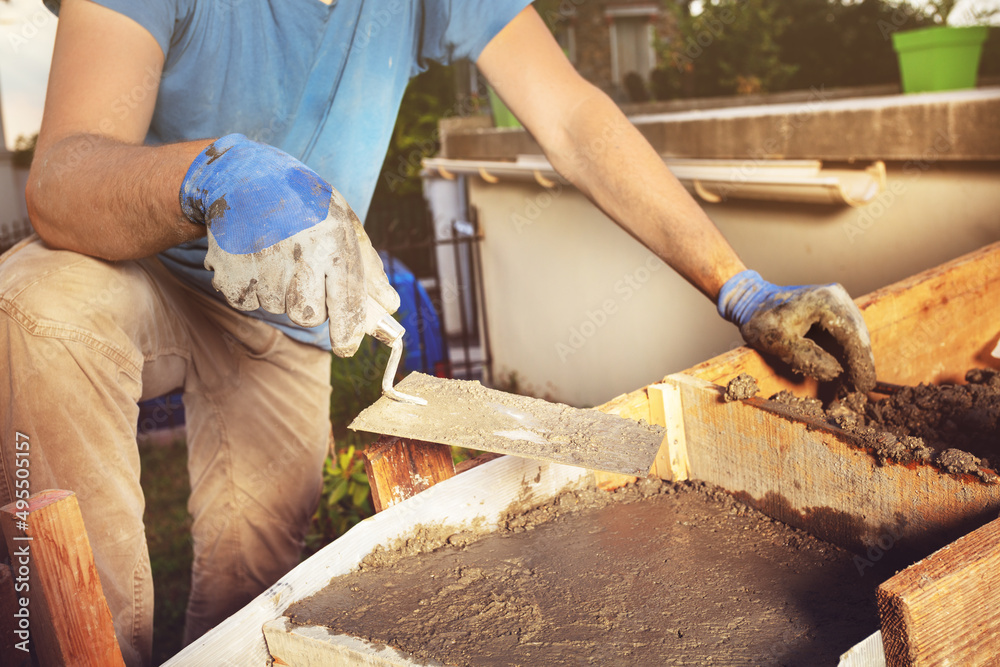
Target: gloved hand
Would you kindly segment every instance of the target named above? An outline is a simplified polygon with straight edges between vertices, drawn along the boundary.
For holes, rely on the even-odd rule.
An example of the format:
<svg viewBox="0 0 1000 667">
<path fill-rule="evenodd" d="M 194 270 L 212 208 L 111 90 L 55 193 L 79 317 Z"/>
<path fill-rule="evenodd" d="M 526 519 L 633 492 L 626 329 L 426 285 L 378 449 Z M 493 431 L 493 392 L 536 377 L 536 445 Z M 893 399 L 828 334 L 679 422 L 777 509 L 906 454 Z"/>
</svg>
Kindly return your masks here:
<svg viewBox="0 0 1000 667">
<path fill-rule="evenodd" d="M 726 282 L 719 293 L 718 310 L 721 315 L 738 326 L 745 341 L 759 351 L 776 356 L 799 372 L 822 381 L 829 381 L 840 375 L 844 369 L 835 357 L 812 340 L 805 337 L 812 326 L 818 323 L 840 346 L 847 368 L 847 376 L 859 392 L 873 389 L 876 378 L 869 334 L 860 312 L 844 288 L 838 284 L 779 287 L 763 280 L 757 272 L 748 270 L 736 274 Z"/>
<path fill-rule="evenodd" d="M 330 339 L 334 353 L 343 357 L 354 355 L 363 337 L 370 296 L 390 314 L 399 308 L 399 297 L 388 281 L 381 262 L 359 220 L 342 196 L 311 169 L 279 149 L 252 141 L 237 133 L 218 138 L 195 159 L 184 178 L 180 193 L 181 209 L 190 220 L 207 225 L 208 250 L 204 265 L 215 272 L 213 284 L 234 308 L 246 311 L 262 308 L 275 314 L 287 313 L 291 321 L 310 328 L 330 318 Z"/>
</svg>

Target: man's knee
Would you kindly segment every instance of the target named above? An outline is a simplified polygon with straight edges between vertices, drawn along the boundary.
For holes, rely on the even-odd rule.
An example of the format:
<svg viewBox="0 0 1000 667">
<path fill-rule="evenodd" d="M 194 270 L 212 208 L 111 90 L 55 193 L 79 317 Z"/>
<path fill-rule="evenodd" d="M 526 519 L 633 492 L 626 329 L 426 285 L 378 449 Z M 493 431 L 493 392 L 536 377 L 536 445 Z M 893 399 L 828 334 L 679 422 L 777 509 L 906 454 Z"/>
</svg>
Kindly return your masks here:
<svg viewBox="0 0 1000 667">
<path fill-rule="evenodd" d="M 51 250 L 36 240 L 5 256 L 0 266 L 0 342 L 21 348 L 26 355 L 18 364 L 51 365 L 64 346 L 81 345 L 111 360 L 136 379 L 140 378 L 143 356 L 136 343 L 139 331 L 151 317 L 150 309 L 152 305 L 142 269 L 134 262 L 111 263 L 69 251 Z"/>
<path fill-rule="evenodd" d="M 19 320 L 23 326 L 33 327 L 56 326 L 63 324 L 85 326 L 88 321 L 127 312 L 127 308 L 135 306 L 128 297 L 136 269 L 132 262 L 112 263 L 69 251 L 48 249 L 41 241 L 36 240 L 14 251 L 0 262 L 0 298 L 9 314 Z"/>
</svg>

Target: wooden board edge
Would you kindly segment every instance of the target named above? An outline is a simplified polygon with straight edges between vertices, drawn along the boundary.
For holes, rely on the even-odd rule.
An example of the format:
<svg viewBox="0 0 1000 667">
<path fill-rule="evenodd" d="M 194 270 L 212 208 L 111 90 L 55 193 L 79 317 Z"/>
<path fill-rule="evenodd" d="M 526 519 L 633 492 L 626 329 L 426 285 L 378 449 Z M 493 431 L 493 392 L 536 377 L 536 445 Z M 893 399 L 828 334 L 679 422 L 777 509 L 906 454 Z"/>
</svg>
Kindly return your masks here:
<svg viewBox="0 0 1000 667">
<path fill-rule="evenodd" d="M 943 664 L 990 665 L 1000 653 L 1000 609 L 995 602 L 995 595 L 1000 589 L 1000 517 L 966 535 L 898 573 L 879 586 L 877 596 L 884 649 L 889 666 Z"/>
<path fill-rule="evenodd" d="M 659 477 L 677 482 L 688 480 L 690 476 L 690 466 L 685 433 L 683 408 L 680 387 L 669 375 L 665 382 L 650 386 L 648 390 L 651 417 L 652 423 L 665 427 L 666 435 L 654 463 L 654 471 Z"/>
<path fill-rule="evenodd" d="M 1000 508 L 1000 485 L 953 477 L 924 464 L 906 465 L 880 462 L 871 451 L 858 445 L 854 438 L 824 421 L 802 418 L 765 407 L 761 398 L 725 403 L 721 386 L 679 373 L 668 378 L 681 389 L 685 438 L 691 479 L 714 484 L 767 515 L 864 556 L 857 563 L 860 574 L 880 560 L 883 564 L 924 555 L 995 517 Z"/>
<path fill-rule="evenodd" d="M 282 616 L 263 623 L 264 640 L 275 666 L 302 667 L 315 667 L 321 665 L 337 665 L 347 667 L 412 667 L 416 665 L 427 665 L 440 667 L 442 663 L 434 661 L 417 661 L 390 646 L 372 644 L 362 639 L 342 634 L 333 634 L 329 628 L 318 626 L 303 626 L 292 623 L 287 617 Z"/>
</svg>

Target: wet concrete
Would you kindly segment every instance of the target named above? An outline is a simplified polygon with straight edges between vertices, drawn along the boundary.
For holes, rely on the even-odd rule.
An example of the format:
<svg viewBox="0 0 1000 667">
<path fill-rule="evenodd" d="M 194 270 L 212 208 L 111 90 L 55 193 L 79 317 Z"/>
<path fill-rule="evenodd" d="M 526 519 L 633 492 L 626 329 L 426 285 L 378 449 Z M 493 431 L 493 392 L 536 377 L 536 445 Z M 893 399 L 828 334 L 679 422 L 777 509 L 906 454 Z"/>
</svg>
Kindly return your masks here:
<svg viewBox="0 0 1000 667">
<path fill-rule="evenodd" d="M 286 614 L 296 623 L 325 625 L 333 631 L 392 645 L 419 658 L 431 658 L 455 665 L 572 664 L 708 665 L 756 664 L 765 665 L 834 664 L 839 655 L 879 627 L 873 594 L 878 579 L 860 575 L 849 553 L 768 518 L 722 493 L 696 486 L 649 482 L 617 494 L 620 503 L 598 498 L 594 507 L 577 492 L 571 501 L 554 501 L 572 511 L 551 512 L 553 519 L 539 523 L 526 521 L 460 546 L 450 546 L 334 579 L 326 590 L 291 607 Z"/>
<path fill-rule="evenodd" d="M 769 399 L 802 415 L 826 420 L 854 436 L 860 445 L 871 450 L 880 462 L 931 464 L 943 472 L 986 483 L 1000 483 L 994 468 L 1000 463 L 1000 372 L 990 369 L 972 369 L 966 375 L 966 384 L 896 386 L 890 395 L 874 400 L 860 392 L 844 393 L 826 407 L 816 398 L 795 396 L 784 390 Z"/>
<path fill-rule="evenodd" d="M 729 402 L 748 399 L 756 396 L 759 390 L 756 380 L 752 375 L 745 373 L 741 373 L 727 384 L 724 400 Z"/>
</svg>

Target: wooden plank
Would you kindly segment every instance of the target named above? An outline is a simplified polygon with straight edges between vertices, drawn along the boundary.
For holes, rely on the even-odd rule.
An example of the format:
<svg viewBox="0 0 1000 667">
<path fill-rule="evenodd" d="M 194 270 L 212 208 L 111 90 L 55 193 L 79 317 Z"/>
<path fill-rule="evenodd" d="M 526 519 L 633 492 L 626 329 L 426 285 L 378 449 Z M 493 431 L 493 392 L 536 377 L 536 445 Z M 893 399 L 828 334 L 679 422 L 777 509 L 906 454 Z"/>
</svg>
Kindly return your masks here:
<svg viewBox="0 0 1000 667">
<path fill-rule="evenodd" d="M 31 638 L 42 665 L 111 666 L 124 664 L 114 631 L 113 621 L 105 599 L 75 494 L 64 490 L 46 490 L 31 496 L 26 503 L 22 500 L 0 508 L 0 518 L 9 554 L 19 576 L 22 565 L 29 570 L 29 605 Z"/>
<path fill-rule="evenodd" d="M 455 471 L 457 475 L 489 462 L 506 455 L 492 453 L 494 452 L 483 452 L 472 458 L 462 461 L 455 465 Z"/>
<path fill-rule="evenodd" d="M 859 570 L 878 560 L 886 550 L 878 545 L 892 544 L 893 554 L 922 556 L 993 518 L 999 504 L 997 487 L 940 474 L 929 465 L 879 465 L 845 433 L 823 422 L 772 413 L 759 398 L 728 404 L 720 403 L 721 386 L 743 371 L 755 376 L 764 397 L 786 388 L 799 395 L 816 395 L 817 384 L 798 380 L 784 369 L 772 367 L 755 351 L 743 347 L 714 358 L 666 380 L 683 387 L 684 421 L 692 478 L 718 484 L 767 514 L 866 555 L 859 562 Z M 1000 367 L 1000 361 L 989 355 L 1000 335 L 1000 242 L 857 299 L 870 331 L 880 380 L 901 384 L 961 380 L 971 367 Z"/>
<path fill-rule="evenodd" d="M 286 616 L 264 623 L 263 631 L 268 650 L 274 661 L 274 666 L 301 667 L 325 667 L 332 664 L 341 667 L 397 667 L 423 665 L 434 667 L 443 664 L 436 661 L 416 661 L 391 646 L 383 645 L 374 645 L 364 640 L 346 635 L 335 635 L 327 628 L 319 626 L 298 626 L 290 622 Z"/>
<path fill-rule="evenodd" d="M 929 465 L 880 465 L 872 454 L 858 446 L 852 437 L 827 422 L 789 415 L 758 398 L 725 403 L 723 387 L 678 373 L 666 379 L 680 390 L 691 478 L 718 485 L 750 505 L 775 518 L 860 554 L 855 561 L 861 575 L 890 551 L 894 557 L 922 556 L 992 519 L 1000 509 L 1000 486 L 941 473 Z"/>
<path fill-rule="evenodd" d="M 677 482 L 689 479 L 690 469 L 684 426 L 683 407 L 680 389 L 672 382 L 649 386 L 650 412 L 653 423 L 666 427 L 667 433 L 654 464 L 654 472 L 662 478 Z"/>
<path fill-rule="evenodd" d="M 12 667 L 28 667 L 31 663 L 30 653 L 28 649 L 28 639 L 30 627 L 23 629 L 19 627 L 22 623 L 26 626 L 30 621 L 30 617 L 25 618 L 25 612 L 21 611 L 11 569 L 7 565 L 0 563 L 0 665 Z"/>
<path fill-rule="evenodd" d="M 940 266 L 928 270 L 856 299 L 869 328 L 879 379 L 897 384 L 913 384 L 963 379 L 965 371 L 974 367 L 1000 367 L 1000 362 L 989 354 L 1000 336 L 1000 243 L 995 243 Z M 817 383 L 792 374 L 787 368 L 772 366 L 754 350 L 742 346 L 683 371 L 688 375 L 722 385 L 743 372 L 754 375 L 765 398 L 785 388 L 799 395 L 816 395 Z"/>
<path fill-rule="evenodd" d="M 362 452 L 371 489 L 374 509 L 378 512 L 409 498 L 437 483 L 455 475 L 455 470 L 449 446 L 388 436 L 383 436 Z"/>
<path fill-rule="evenodd" d="M 922 667 L 934 665 L 995 665 L 1000 655 L 1000 605 L 995 601 L 1000 589 L 1000 519 L 997 519 L 895 575 L 880 586 L 877 593 L 884 650 L 888 667 Z"/>
<path fill-rule="evenodd" d="M 869 326 L 880 380 L 900 384 L 937 383 L 947 381 L 964 381 L 965 372 L 972 367 L 1000 368 L 1000 362 L 990 354 L 1000 335 L 1000 243 L 995 243 L 955 260 L 869 294 L 857 300 Z"/>
</svg>

